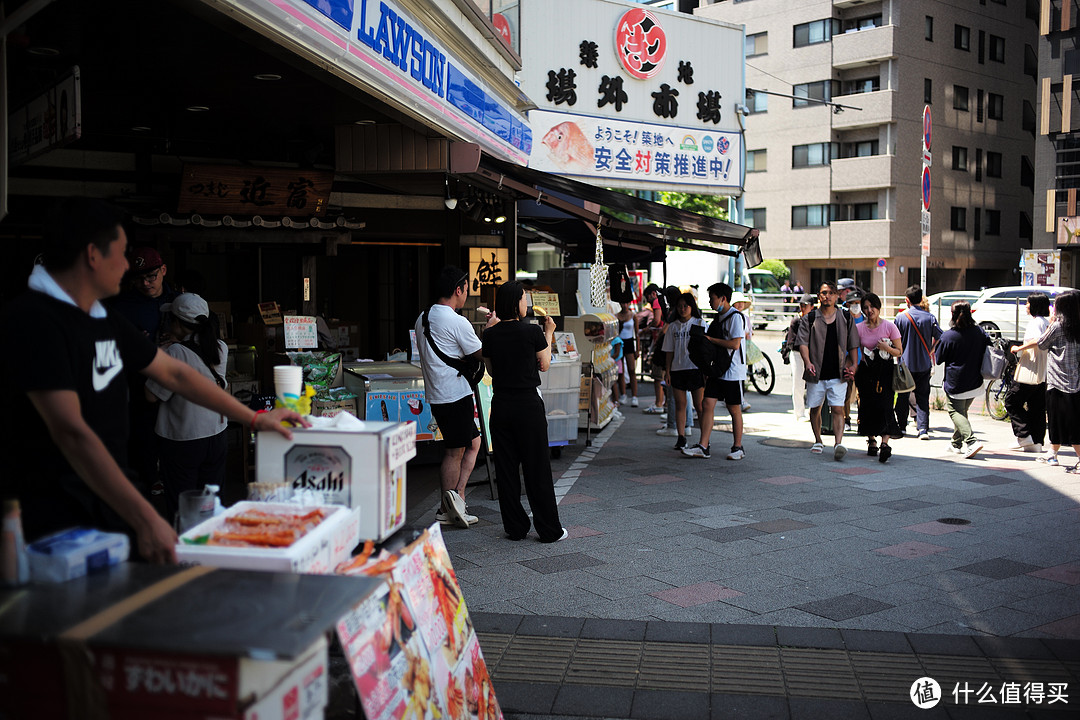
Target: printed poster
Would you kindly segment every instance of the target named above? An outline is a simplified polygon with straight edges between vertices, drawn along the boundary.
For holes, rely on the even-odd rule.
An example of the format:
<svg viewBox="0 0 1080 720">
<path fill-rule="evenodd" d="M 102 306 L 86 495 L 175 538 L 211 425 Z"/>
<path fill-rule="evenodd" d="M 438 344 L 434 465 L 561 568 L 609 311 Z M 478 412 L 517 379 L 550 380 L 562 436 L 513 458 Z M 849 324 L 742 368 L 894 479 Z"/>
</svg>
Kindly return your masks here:
<svg viewBox="0 0 1080 720">
<path fill-rule="evenodd" d="M 501 710 L 495 697 L 493 686 L 437 523 L 403 551 L 386 577 L 388 581 L 337 624 L 337 633 L 348 660 L 366 717 L 370 720 L 503 720 Z"/>
</svg>

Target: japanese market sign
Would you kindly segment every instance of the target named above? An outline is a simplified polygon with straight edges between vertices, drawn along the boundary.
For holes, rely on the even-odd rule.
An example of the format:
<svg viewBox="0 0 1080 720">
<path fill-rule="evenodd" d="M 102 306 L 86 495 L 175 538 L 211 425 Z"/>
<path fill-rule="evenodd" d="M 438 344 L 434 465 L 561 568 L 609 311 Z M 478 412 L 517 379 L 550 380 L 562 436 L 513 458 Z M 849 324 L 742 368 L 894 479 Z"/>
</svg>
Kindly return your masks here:
<svg viewBox="0 0 1080 720">
<path fill-rule="evenodd" d="M 530 303 L 532 307 L 539 307 L 544 309 L 548 315 L 556 317 L 561 315 L 559 300 L 559 294 L 551 292 L 534 292 L 530 293 Z"/>
<path fill-rule="evenodd" d="M 693 16 L 607 0 L 521 0 L 521 24 L 530 31 L 522 37 L 522 89 L 539 107 L 529 114 L 535 140 L 528 165 L 551 172 L 601 180 L 604 186 L 637 189 L 655 189 L 677 187 L 688 192 L 726 192 L 741 187 L 741 131 L 735 109 L 743 97 L 743 27 Z M 653 141 L 658 134 L 663 141 L 660 148 Z M 603 127 L 603 137 L 597 137 L 597 127 Z"/>
<path fill-rule="evenodd" d="M 325 212 L 333 180 L 333 171 L 303 170 L 241 166 L 184 165 L 177 208 L 179 212 L 275 216 L 322 216 Z"/>
<path fill-rule="evenodd" d="M 629 122 L 535 110 L 529 114 L 539 141 L 534 148 L 530 167 L 558 174 L 580 175 L 600 179 L 605 186 L 622 186 L 619 181 L 640 185 L 651 182 L 665 186 L 684 185 L 723 187 L 739 185 L 740 151 L 741 136 L 737 133 L 722 133 L 650 123 Z"/>
<path fill-rule="evenodd" d="M 526 101 L 508 80 L 502 92 L 467 69 L 478 62 L 464 43 L 457 55 L 410 8 L 434 6 L 430 11 L 425 7 L 424 19 L 449 17 L 448 23 L 468 23 L 449 0 L 430 0 L 420 3 L 391 0 L 221 0 L 233 12 L 256 21 L 256 27 L 268 29 L 267 35 L 285 37 L 303 54 L 313 54 L 357 80 L 376 95 L 383 95 L 404 111 L 453 136 L 480 144 L 484 150 L 496 157 L 519 164 L 525 164 L 531 147 L 531 134 L 525 117 L 513 104 Z"/>
<path fill-rule="evenodd" d="M 25 105 L 8 115 L 8 135 L 7 139 L 10 165 L 14 166 L 48 151 L 53 148 L 64 146 L 81 137 L 81 92 L 80 69 L 75 65 L 64 78 Z"/>
<path fill-rule="evenodd" d="M 284 320 L 284 340 L 286 348 L 316 348 L 318 344 L 318 338 L 316 318 L 311 316 L 293 316 L 285 315 Z"/>
<path fill-rule="evenodd" d="M 469 251 L 469 293 L 478 294 L 483 288 L 496 286 L 513 279 L 514 271 L 509 268 L 509 248 L 483 248 L 471 247 Z"/>
<path fill-rule="evenodd" d="M 493 720 L 503 719 L 490 675 L 438 525 L 434 525 L 403 550 L 380 586 L 337 623 L 336 629 L 366 717 L 372 720 L 426 719 L 431 718 Z"/>
</svg>

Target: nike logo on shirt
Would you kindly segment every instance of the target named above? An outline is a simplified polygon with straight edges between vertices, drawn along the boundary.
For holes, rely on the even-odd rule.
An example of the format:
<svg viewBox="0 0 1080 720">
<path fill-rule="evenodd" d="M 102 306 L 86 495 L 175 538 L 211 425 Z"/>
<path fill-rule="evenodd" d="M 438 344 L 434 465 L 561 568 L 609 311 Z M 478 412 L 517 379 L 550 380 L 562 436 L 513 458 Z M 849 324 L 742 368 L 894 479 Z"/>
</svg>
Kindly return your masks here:
<svg viewBox="0 0 1080 720">
<path fill-rule="evenodd" d="M 123 369 L 123 364 L 115 340 L 95 341 L 95 357 L 92 377 L 94 390 L 101 393 Z"/>
</svg>

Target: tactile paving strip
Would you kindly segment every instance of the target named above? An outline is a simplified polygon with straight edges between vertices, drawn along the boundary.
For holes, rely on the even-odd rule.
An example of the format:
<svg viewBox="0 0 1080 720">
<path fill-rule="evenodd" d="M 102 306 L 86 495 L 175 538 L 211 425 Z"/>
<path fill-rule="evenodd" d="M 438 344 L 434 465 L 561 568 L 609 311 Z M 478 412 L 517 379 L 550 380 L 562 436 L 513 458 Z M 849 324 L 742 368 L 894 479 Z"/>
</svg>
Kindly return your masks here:
<svg viewBox="0 0 1080 720">
<path fill-rule="evenodd" d="M 495 633 L 477 633 L 494 681 L 580 685 L 648 690 L 800 697 L 816 699 L 906 703 L 911 680 L 926 675 L 960 683 L 1045 682 L 1067 682 L 1071 685 L 1080 681 L 1080 663 L 1044 660 L 872 652 L 825 649 L 717 645 L 576 638 L 553 638 Z"/>
</svg>

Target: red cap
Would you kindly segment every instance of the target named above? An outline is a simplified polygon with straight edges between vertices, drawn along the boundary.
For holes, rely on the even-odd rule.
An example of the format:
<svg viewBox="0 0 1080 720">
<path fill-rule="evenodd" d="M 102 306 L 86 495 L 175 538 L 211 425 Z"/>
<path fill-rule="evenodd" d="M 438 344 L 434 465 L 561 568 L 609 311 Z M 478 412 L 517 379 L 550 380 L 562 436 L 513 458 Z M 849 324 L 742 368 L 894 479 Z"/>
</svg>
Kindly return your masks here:
<svg viewBox="0 0 1080 720">
<path fill-rule="evenodd" d="M 136 249 L 131 253 L 130 260 L 130 266 L 131 272 L 135 275 L 142 275 L 153 271 L 163 266 L 164 264 L 160 254 L 154 249 L 150 247 L 141 247 Z"/>
</svg>

